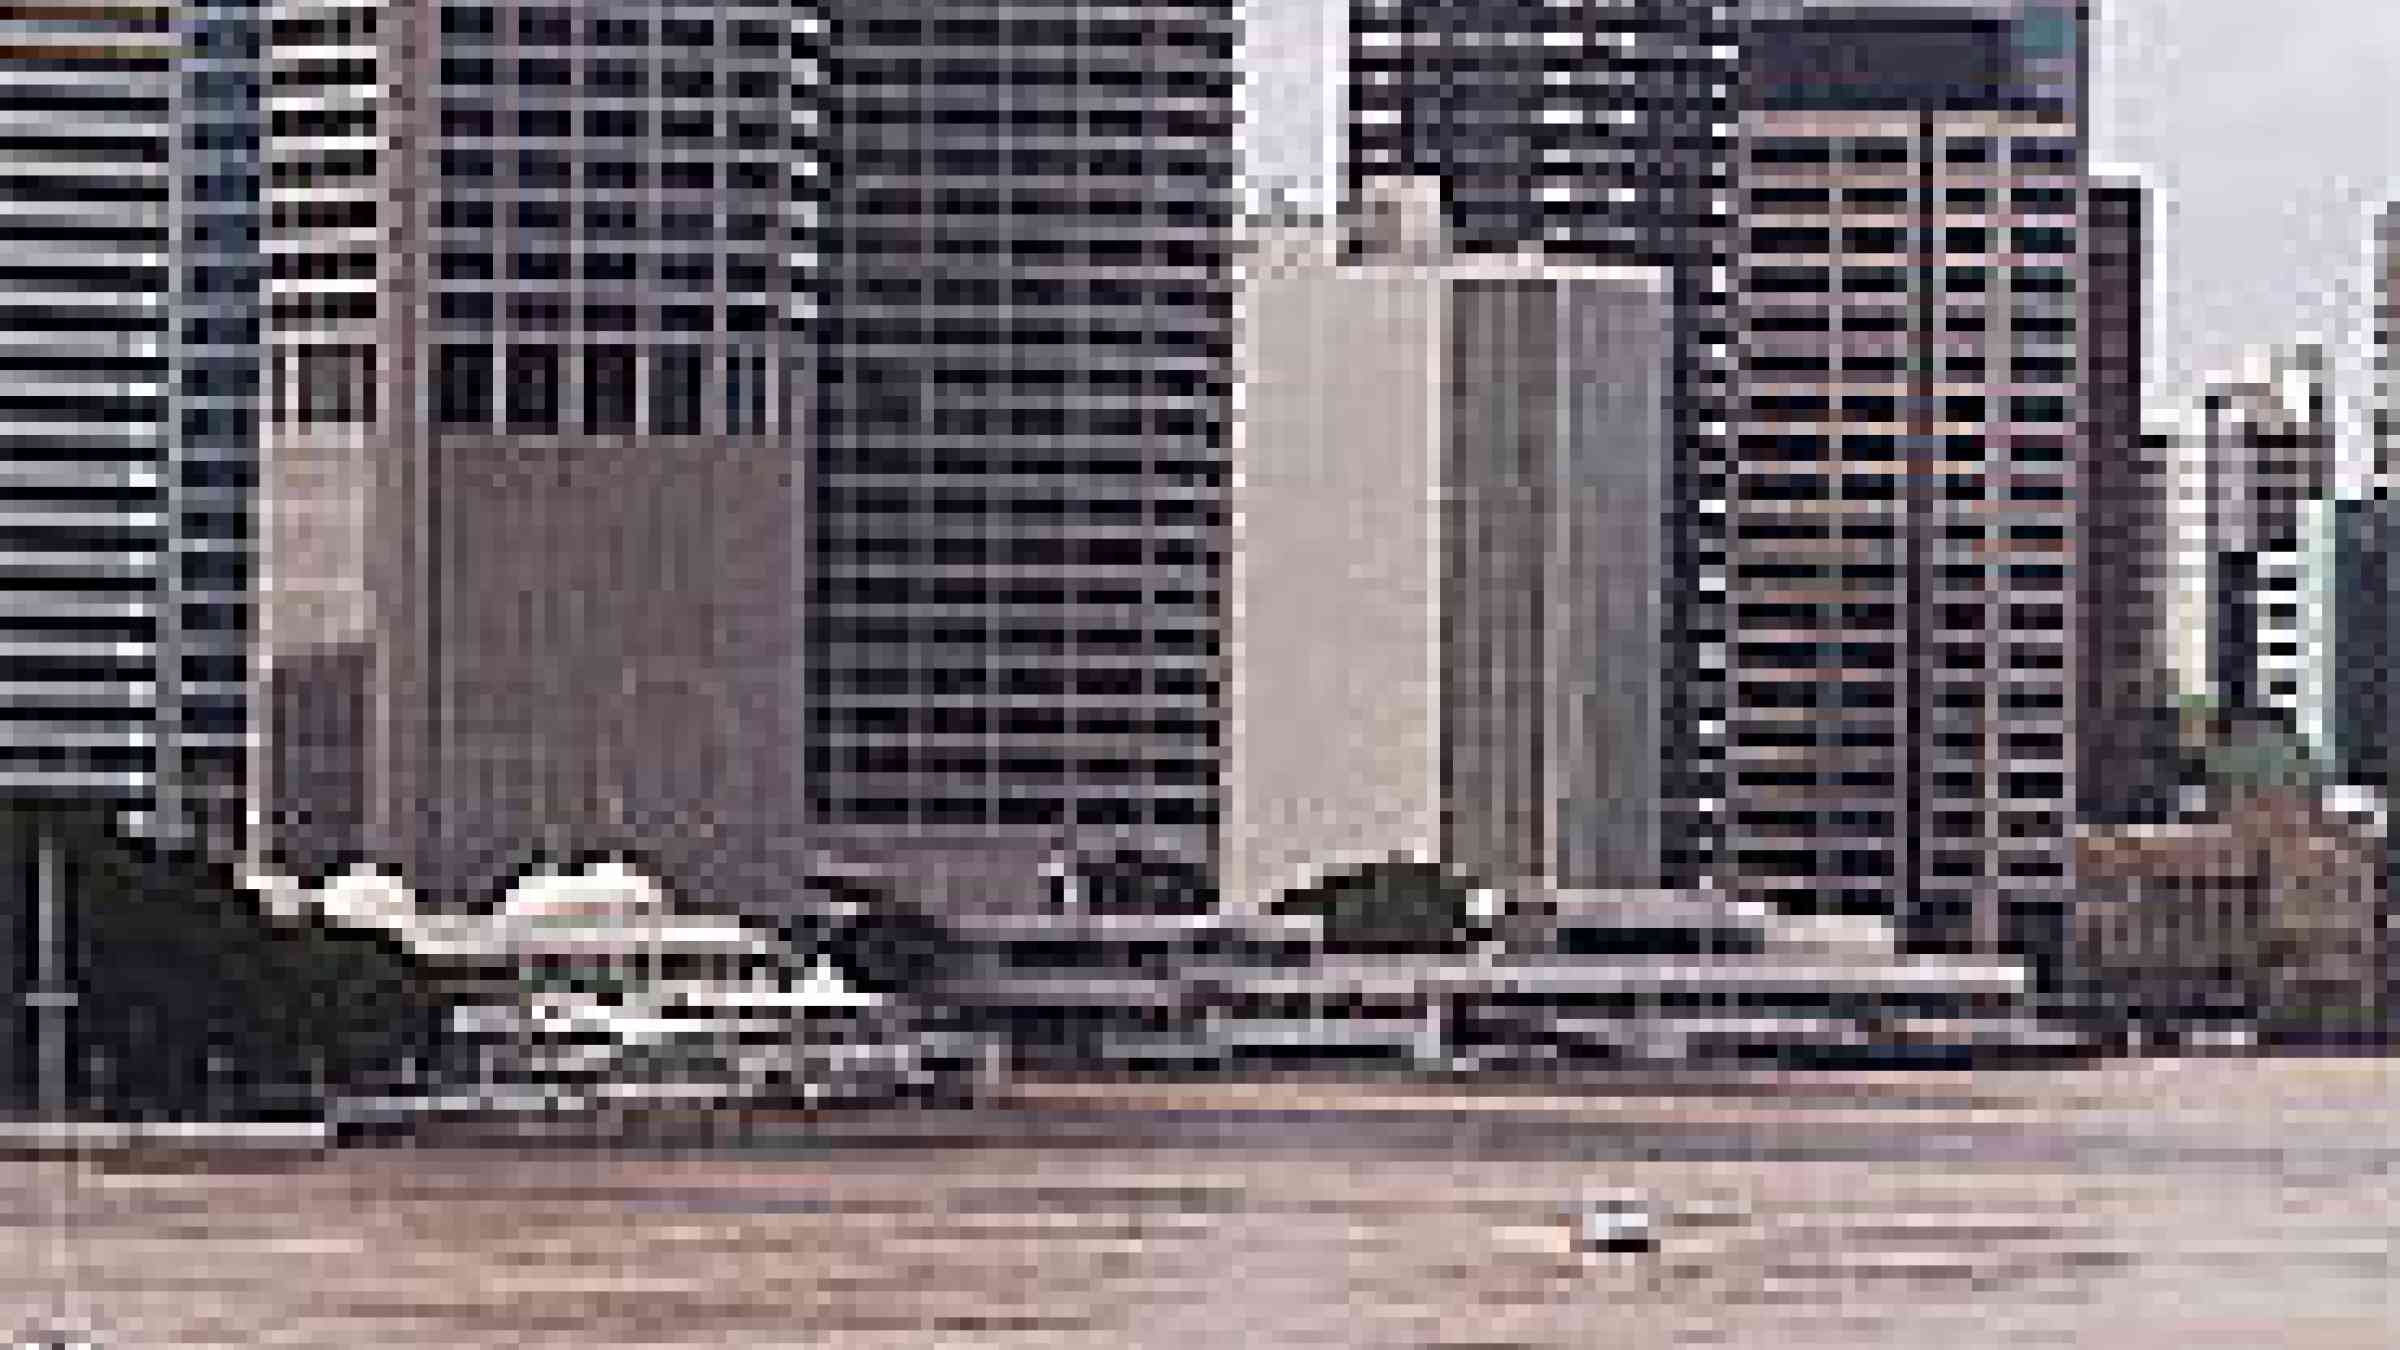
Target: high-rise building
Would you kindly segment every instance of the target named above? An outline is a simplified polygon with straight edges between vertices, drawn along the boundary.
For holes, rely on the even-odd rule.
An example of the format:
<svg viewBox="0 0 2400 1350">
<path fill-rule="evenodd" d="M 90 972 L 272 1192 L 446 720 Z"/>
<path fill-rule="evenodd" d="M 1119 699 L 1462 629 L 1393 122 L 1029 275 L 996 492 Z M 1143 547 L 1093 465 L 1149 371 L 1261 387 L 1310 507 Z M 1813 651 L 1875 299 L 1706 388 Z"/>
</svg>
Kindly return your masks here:
<svg viewBox="0 0 2400 1350">
<path fill-rule="evenodd" d="M 2296 732 L 2305 662 L 2301 600 L 2307 549 L 2302 529 L 2306 504 L 2330 497 L 2334 484 L 2334 432 L 2324 354 L 2303 343 L 2273 352 L 2252 353 L 2247 371 L 2209 382 L 2201 397 L 2201 414 L 2205 475 L 2203 536 L 2208 602 L 2208 693 L 2228 715 L 2269 714 Z"/>
<path fill-rule="evenodd" d="M 260 682 L 269 719 L 260 772 L 266 850 L 297 867 L 363 854 L 436 894 L 482 890 L 542 852 L 634 851 L 679 887 L 741 892 L 780 882 L 770 858 L 791 831 L 800 475 L 805 470 L 819 19 L 810 5 L 732 3 L 691 10 L 580 0 L 565 4 L 306 4 L 278 12 L 271 54 L 278 96 L 267 149 L 275 178 L 268 555 Z"/>
<path fill-rule="evenodd" d="M 1425 176 L 1442 182 L 1445 235 L 1459 253 L 1508 252 L 1536 245 L 1588 261 L 1709 263 L 1716 232 L 1728 219 L 1726 114 L 1739 70 L 1738 5 L 1681 0 L 1566 6 L 1535 0 L 1479 0 L 1434 5 L 1394 0 L 1350 0 L 1347 177 L 1354 191 L 1371 180 Z"/>
<path fill-rule="evenodd" d="M 1346 174 L 1355 193 L 1369 180 L 1418 175 L 1440 182 L 1447 237 L 1460 256 L 1536 248 L 1560 260 L 1668 268 L 1675 328 L 1660 546 L 1667 575 L 1660 783 L 1666 798 L 1666 850 L 1673 884 L 1704 881 L 1714 865 L 1722 766 L 1721 518 L 1727 343 L 1723 268 L 1732 217 L 1730 108 L 1740 76 L 1741 5 L 1668 0 L 1570 6 L 1531 0 L 1472 0 L 1438 5 L 1395 0 L 1350 0 Z"/>
<path fill-rule="evenodd" d="M 127 827 L 168 846 L 225 846 L 239 831 L 246 722 L 243 675 L 248 623 L 249 479 L 253 459 L 254 319 L 257 79 L 254 18 L 245 7 L 136 5 L 86 8 L 20 7 L 0 14 L 0 280 L 0 485 L 10 542 L 0 578 L 0 793 L 106 802 Z"/>
<path fill-rule="evenodd" d="M 829 5 L 821 386 L 809 500 L 805 792 L 814 831 L 829 848 L 910 873 L 1028 877 L 1052 858 L 1135 853 L 1191 866 L 1213 860 L 1220 807 L 1225 455 L 1231 408 L 1237 5 L 1227 0 L 1084 8 L 1018 0 L 847 0 Z"/>
<path fill-rule="evenodd" d="M 264 59 L 268 26 L 263 8 L 243 2 L 195 5 L 180 12 L 182 87 L 178 150 L 175 437 L 167 488 L 175 522 L 167 590 L 181 619 L 167 629 L 176 671 L 158 687 L 172 701 L 163 753 L 174 758 L 160 785 L 162 837 L 224 861 L 238 857 L 247 840 L 250 758 L 259 729 L 251 698 L 251 660 L 256 635 L 258 486 L 264 384 L 265 228 L 271 184 L 262 154 L 271 89 Z"/>
<path fill-rule="evenodd" d="M 2371 359 L 2374 375 L 2373 402 L 2370 415 L 2373 461 L 2372 490 L 2378 500 L 2392 497 L 2392 473 L 2400 461 L 2400 201 L 2386 203 L 2376 215 L 2372 228 L 2370 283 L 2374 304 Z"/>
<path fill-rule="evenodd" d="M 2337 783 L 2387 789 L 2392 707 L 2389 696 L 2391 639 L 2389 553 L 2394 544 L 2388 503 L 2343 495 L 2310 503 L 2303 531 L 2308 557 L 2306 584 L 2301 597 L 2303 673 L 2300 729 Z"/>
<path fill-rule="evenodd" d="M 268 375 L 262 409 L 258 640 L 251 683 L 260 717 L 253 776 L 253 847 L 264 857 L 305 869 L 364 852 L 373 733 L 374 608 L 367 590 L 368 525 L 376 516 L 371 448 L 384 443 L 380 419 L 405 402 L 386 393 L 380 377 L 408 369 L 396 356 L 382 360 L 387 286 L 411 240 L 396 229 L 391 139 L 398 131 L 396 75 L 378 27 L 380 5 L 329 4 L 292 9 L 270 24 L 266 54 L 277 107 L 268 120 L 261 151 L 273 189 L 263 231 L 270 253 L 262 343 Z"/>
<path fill-rule="evenodd" d="M 2336 735 L 2336 760 L 2358 783 L 2379 789 L 2385 801 L 2384 871 L 2387 906 L 2400 897 L 2400 830 L 2391 829 L 2389 804 L 2395 776 L 2391 756 L 2400 734 L 2392 719 L 2400 716 L 2400 701 L 2391 695 L 2390 657 L 2400 637 L 2400 582 L 2386 562 L 2379 577 L 2370 572 L 2367 579 L 2381 582 L 2361 604 L 2365 639 L 2351 638 L 2354 653 L 2375 663 L 2368 671 L 2350 671 L 2343 716 L 2356 735 Z M 2370 266 L 2375 319 L 2372 330 L 2373 400 L 2370 412 L 2373 459 L 2366 533 L 2371 541 L 2388 545 L 2395 541 L 2393 473 L 2400 456 L 2400 202 L 2386 203 L 2373 221 Z"/>
<path fill-rule="evenodd" d="M 1746 899 L 1891 913 L 1920 944 L 2037 949 L 2055 941 L 2068 886 L 2075 785 L 2084 475 L 2085 23 L 2080 4 L 1784 6 L 1747 31 L 1740 130 L 1741 223 L 1731 283 L 1739 394 L 1727 507 L 1727 880 Z"/>
<path fill-rule="evenodd" d="M 2082 547 L 2081 674 L 2077 780 L 2080 818 L 2094 823 L 2163 818 L 2174 810 L 2174 777 L 2162 771 L 2173 759 L 2174 745 L 2167 620 L 2173 582 L 2172 444 L 2145 433 L 2142 409 L 2148 190 L 2136 176 L 2096 174 L 2087 191 L 2084 257 L 2084 402 L 2086 454 L 2078 531 Z"/>
<path fill-rule="evenodd" d="M 1265 231 L 1245 257 L 1240 354 L 1244 402 L 1233 455 L 1225 889 L 1232 904 L 1254 906 L 1341 868 L 1396 859 L 1439 865 L 1490 886 L 1639 888 L 1658 885 L 1660 858 L 1662 514 L 1669 316 L 1662 271 L 1489 254 L 1451 255 L 1440 241 L 1438 192 L 1412 193 L 1419 223 L 1378 219 L 1383 245 L 1341 258 L 1340 237 L 1329 230 Z"/>
<path fill-rule="evenodd" d="M 2400 703 L 2391 698 L 2393 641 L 2400 632 L 2400 596 L 2387 557 L 2395 542 L 2392 472 L 2400 456 L 2400 203 L 2387 203 L 2375 216 L 2371 232 L 2371 289 L 2376 310 L 2370 355 L 2374 381 L 2370 411 L 2372 472 L 2364 499 L 2340 502 L 2331 539 L 2332 558 L 2319 574 L 2332 593 L 2325 603 L 2333 630 L 2332 650 L 2323 656 L 2330 709 L 2326 756 L 2344 782 L 2391 792 L 2391 750 L 2396 741 L 2392 718 L 2400 715 Z"/>
</svg>

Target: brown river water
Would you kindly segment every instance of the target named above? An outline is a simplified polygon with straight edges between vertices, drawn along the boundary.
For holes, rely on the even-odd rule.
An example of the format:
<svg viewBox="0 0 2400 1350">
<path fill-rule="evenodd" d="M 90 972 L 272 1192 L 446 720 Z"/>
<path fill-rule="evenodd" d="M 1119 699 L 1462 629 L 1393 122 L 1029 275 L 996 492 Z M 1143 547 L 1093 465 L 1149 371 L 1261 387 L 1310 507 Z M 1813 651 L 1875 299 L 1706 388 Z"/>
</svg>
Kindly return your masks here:
<svg viewBox="0 0 2400 1350">
<path fill-rule="evenodd" d="M 80 1326 L 106 1346 L 1773 1347 L 2105 1347 L 2109 1350 L 2400 1346 L 2400 1063 L 2208 1060 L 2065 1071 L 1492 1083 L 1033 1084 L 976 1111 L 767 1119 L 707 1140 L 664 1126 L 616 1139 L 512 1143 L 457 1134 L 282 1156 L 126 1156 L 0 1160 L 0 1345 Z M 1591 1194 L 1632 1189 L 1658 1216 L 1659 1249 L 1629 1256 L 1577 1253 L 1564 1220 Z"/>
</svg>

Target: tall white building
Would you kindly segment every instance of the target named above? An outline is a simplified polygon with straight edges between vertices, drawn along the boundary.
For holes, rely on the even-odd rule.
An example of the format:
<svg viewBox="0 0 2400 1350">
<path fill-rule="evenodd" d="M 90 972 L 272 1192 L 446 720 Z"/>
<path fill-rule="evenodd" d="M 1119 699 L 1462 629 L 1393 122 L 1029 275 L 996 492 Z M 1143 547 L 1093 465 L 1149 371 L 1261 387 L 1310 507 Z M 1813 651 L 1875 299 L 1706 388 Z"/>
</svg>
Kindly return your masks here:
<svg viewBox="0 0 2400 1350">
<path fill-rule="evenodd" d="M 1437 863 L 1484 884 L 1589 887 L 1659 885 L 1662 868 L 1661 506 L 1666 489 L 1669 337 L 1666 278 L 1658 271 L 1444 250 L 1431 185 L 1420 181 L 1364 232 L 1373 246 L 1346 263 L 1332 234 L 1306 231 L 1261 239 L 1245 261 L 1239 352 L 1243 397 L 1233 453 L 1227 818 L 1222 866 L 1229 901 L 1254 906 L 1330 870 L 1394 858 Z"/>
<path fill-rule="evenodd" d="M 2234 713 L 2264 712 L 2283 717 L 2297 730 L 2306 693 L 2310 625 L 2305 610 L 2308 505 L 2333 495 L 2335 442 L 2324 352 L 2302 343 L 2283 350 L 2253 352 L 2241 373 L 2209 382 L 2200 399 L 2205 477 L 2203 529 L 2208 607 L 2208 691 L 2221 708 Z"/>
</svg>

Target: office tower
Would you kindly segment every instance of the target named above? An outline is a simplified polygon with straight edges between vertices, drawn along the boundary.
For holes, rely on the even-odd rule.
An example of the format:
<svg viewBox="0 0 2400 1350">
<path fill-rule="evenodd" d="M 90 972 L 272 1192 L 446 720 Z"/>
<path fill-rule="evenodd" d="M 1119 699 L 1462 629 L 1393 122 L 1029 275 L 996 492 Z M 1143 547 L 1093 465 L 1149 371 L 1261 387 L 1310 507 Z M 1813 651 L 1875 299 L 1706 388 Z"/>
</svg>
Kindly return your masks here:
<svg viewBox="0 0 2400 1350">
<path fill-rule="evenodd" d="M 274 191 L 264 230 L 270 254 L 263 346 L 268 375 L 262 417 L 258 638 L 252 682 L 259 732 L 253 765 L 253 846 L 273 862 L 308 870 L 365 850 L 372 740 L 373 615 L 365 563 L 374 511 L 371 448 L 387 443 L 377 417 L 399 406 L 379 378 L 406 369 L 396 357 L 378 363 L 392 315 L 383 296 L 410 240 L 395 228 L 388 140 L 399 129 L 396 77 L 377 29 L 381 6 L 331 4 L 291 10 L 270 26 L 265 56 L 278 107 L 270 116 L 261 150 Z"/>
<path fill-rule="evenodd" d="M 2392 748 L 2400 739 L 2391 719 L 2400 715 L 2400 701 L 2391 696 L 2390 654 L 2400 629 L 2400 593 L 2387 563 L 2378 587 L 2363 600 L 2362 625 L 2369 633 L 2360 656 L 2376 662 L 2370 670 L 2346 672 L 2352 697 L 2344 709 L 2346 725 L 2362 728 L 2346 745 L 2337 734 L 2337 762 L 2360 784 L 2380 789 L 2386 809 L 2384 868 L 2388 904 L 2400 890 L 2400 831 L 2390 827 L 2389 802 L 2393 781 Z M 2387 544 L 2393 541 L 2393 465 L 2400 456 L 2400 202 L 2386 203 L 2374 218 L 2371 247 L 2371 288 L 2375 306 L 2371 355 L 2375 384 L 2370 412 L 2372 468 L 2368 497 L 2372 512 L 2368 531 Z"/>
<path fill-rule="evenodd" d="M 2341 783 L 2390 791 L 2393 702 L 2390 693 L 2396 601 L 2387 552 L 2395 544 L 2391 474 L 2400 439 L 2400 365 L 2395 365 L 2395 343 L 2400 341 L 2400 205 L 2387 203 L 2376 213 L 2371 232 L 2370 264 L 2375 313 L 2370 356 L 2374 382 L 2369 412 L 2372 464 L 2366 493 L 2329 503 L 2330 524 L 2316 535 L 2318 554 L 2312 576 L 2316 609 L 2330 630 L 2328 643 L 2309 653 L 2318 675 L 2324 705 L 2321 753 Z"/>
<path fill-rule="evenodd" d="M 2173 723 L 2166 626 L 2172 576 L 2170 444 L 2145 435 L 2142 411 L 2147 189 L 2137 177 L 2095 176 L 2086 193 L 2084 410 L 2086 451 L 2078 533 L 2082 545 L 2081 674 L 2077 780 L 2080 818 L 2090 822 L 2159 818 L 2173 810 Z"/>
<path fill-rule="evenodd" d="M 2210 695 L 2227 715 L 2267 714 L 2296 731 L 2303 652 L 2299 601 L 2304 558 L 2302 505 L 2331 495 L 2335 444 L 2324 355 L 2305 343 L 2276 351 L 2252 353 L 2245 372 L 2211 381 L 2201 395 L 2205 485 L 2203 528 L 2208 601 Z"/>
<path fill-rule="evenodd" d="M 2039 948 L 2052 941 L 2067 884 L 2074 783 L 2084 449 L 2081 276 L 2085 222 L 2082 14 L 2072 5 L 1816 8 L 1760 21 L 1748 32 L 1740 157 L 1742 216 L 1732 288 L 1737 354 L 1736 458 L 1727 486 L 1728 854 L 1731 888 L 1748 899 L 1892 914 L 1920 945 Z"/>
<path fill-rule="evenodd" d="M 2102 629 L 2100 620 L 2086 620 L 2086 642 L 2104 652 L 2113 640 L 2122 656 L 2141 648 L 2153 663 L 2145 670 L 2127 671 L 2114 688 L 2119 702 L 2082 719 L 2083 729 L 2111 748 L 2114 758 L 2104 758 L 2086 746 L 2079 772 L 2103 774 L 2095 790 L 2085 795 L 2087 820 L 2137 822 L 2170 818 L 2181 810 L 2183 737 L 2190 696 L 2206 686 L 2193 672 L 2206 641 L 2189 630 L 2206 607 L 2194 525 L 2202 509 L 2191 486 L 2190 435 L 2175 423 L 2146 420 L 2137 442 L 2136 471 L 2115 480 L 2134 500 L 2126 511 L 2112 514 L 2107 506 L 2087 508 L 2086 516 L 2110 519 L 2123 535 L 2086 545 L 2111 553 L 2110 565 L 2133 569 L 2151 580 L 2147 590 L 2093 581 L 2094 604 L 2122 604 L 2117 624 L 2143 626 L 2139 637 Z M 2103 711 L 2133 724 L 2102 732 L 2091 723 Z"/>
<path fill-rule="evenodd" d="M 1661 606 L 1668 280 L 1657 270 L 1447 252 L 1440 240 L 1439 194 L 1420 179 L 1421 192 L 1381 198 L 1380 247 L 1342 253 L 1332 231 L 1266 231 L 1246 257 L 1239 358 L 1244 401 L 1233 457 L 1226 881 L 1229 902 L 1252 906 L 1342 867 L 1403 857 L 1499 886 L 1644 887 L 1659 884 Z"/>
<path fill-rule="evenodd" d="M 536 855 L 630 850 L 681 890 L 735 894 L 778 884 L 771 858 L 790 830 L 798 475 L 805 465 L 817 18 L 808 6 L 728 4 L 687 11 L 587 0 L 574 4 L 305 5 L 278 21 L 272 54 L 279 98 L 268 151 L 278 180 L 296 188 L 275 201 L 269 576 L 262 682 L 272 721 L 261 766 L 270 850 L 297 868 L 364 854 L 438 896 L 490 889 Z"/>
<path fill-rule="evenodd" d="M 2373 460 L 2372 495 L 2380 501 L 2391 497 L 2391 476 L 2396 462 L 2400 462 L 2400 202 L 2386 203 L 2375 217 L 2372 232 L 2370 282 L 2375 305 L 2371 356 L 2375 383 L 2370 417 Z"/>
<path fill-rule="evenodd" d="M 1738 77 L 1738 24 L 1733 5 L 1657 0 L 1602 6 L 1563 6 L 1532 0 L 1478 0 L 1441 4 L 1351 0 L 1347 176 L 1354 192 L 1372 179 L 1426 176 L 1443 183 L 1445 234 L 1459 253 L 1510 252 L 1533 244 L 1588 260 L 1708 262 L 1712 227 L 1726 220 L 1724 122 L 1731 86 Z"/>
<path fill-rule="evenodd" d="M 2301 609 L 2304 618 L 2302 728 L 2338 784 L 2384 788 L 2387 782 L 2391 708 L 2388 692 L 2391 644 L 2389 551 L 2394 542 L 2387 503 L 2344 495 L 2308 504 L 2303 533 L 2309 556 Z"/>
<path fill-rule="evenodd" d="M 261 245 L 270 188 L 261 153 L 266 130 L 266 15 L 253 4 L 193 5 L 178 20 L 183 39 L 177 247 L 175 436 L 171 480 L 173 573 L 167 581 L 182 620 L 171 628 L 176 676 L 160 681 L 162 696 L 173 700 L 168 729 L 174 763 L 161 784 L 160 837 L 220 861 L 233 861 L 247 843 L 249 768 L 258 725 L 251 712 L 250 661 L 256 631 L 257 497 L 264 362 L 262 338 L 266 261 Z"/>
<path fill-rule="evenodd" d="M 997 0 L 864 0 L 829 5 L 822 376 L 810 501 L 806 795 L 818 839 L 870 865 L 977 889 L 1031 881 L 1054 858 L 1130 852 L 1197 867 L 1213 859 L 1219 804 L 1224 460 L 1230 402 L 1236 19 L 1232 0 L 1185 0 L 1105 9 Z"/>
<path fill-rule="evenodd" d="M 125 827 L 171 847 L 221 845 L 238 826 L 245 715 L 240 691 L 247 612 L 248 474 L 253 450 L 249 296 L 255 246 L 244 234 L 258 191 L 250 160 L 256 108 L 251 18 L 235 6 L 17 9 L 0 18 L 0 234 L 9 255 L 0 269 L 0 480 L 13 542 L 0 573 L 0 792 L 107 803 Z"/>
<path fill-rule="evenodd" d="M 2390 792 L 2394 735 L 2391 719 L 2400 709 L 2390 695 L 2392 643 L 2400 632 L 2400 597 L 2384 553 L 2394 543 L 2391 475 L 2400 451 L 2400 283 L 2400 203 L 2387 203 L 2376 215 L 2372 235 L 2372 290 L 2375 306 L 2371 356 L 2375 382 L 2370 413 L 2373 462 L 2367 500 L 2347 506 L 2332 581 L 2338 587 L 2334 690 L 2336 727 L 2331 756 L 2346 781 Z"/>
<path fill-rule="evenodd" d="M 1701 881 L 1713 865 L 1721 783 L 1720 516 L 1726 352 L 1722 269 L 1731 218 L 1729 107 L 1739 76 L 1740 6 L 1671 0 L 1572 6 L 1515 0 L 1428 4 L 1396 0 L 1351 0 L 1346 172 L 1354 195 L 1370 179 L 1424 175 L 1441 183 L 1447 237 L 1460 255 L 1538 248 L 1580 262 L 1669 268 L 1676 330 L 1669 412 L 1672 429 L 1661 540 L 1668 572 L 1661 783 L 1667 799 L 1668 863 L 1677 885 Z"/>
</svg>

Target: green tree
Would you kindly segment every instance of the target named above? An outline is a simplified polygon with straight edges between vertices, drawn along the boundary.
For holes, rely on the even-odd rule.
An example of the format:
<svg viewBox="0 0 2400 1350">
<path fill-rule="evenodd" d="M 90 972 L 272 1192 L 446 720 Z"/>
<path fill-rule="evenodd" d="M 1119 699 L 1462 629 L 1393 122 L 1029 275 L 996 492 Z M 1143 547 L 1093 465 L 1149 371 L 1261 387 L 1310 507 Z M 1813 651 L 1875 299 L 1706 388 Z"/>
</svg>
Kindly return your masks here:
<svg viewBox="0 0 2400 1350">
<path fill-rule="evenodd" d="M 2276 726 L 2254 727 L 2215 741 L 2202 752 L 2202 773 L 2211 788 L 2238 797 L 2285 791 L 2314 791 L 2326 786 L 2329 777 L 2303 737 Z"/>
<path fill-rule="evenodd" d="M 424 972 L 390 941 L 270 917 L 224 867 L 155 850 L 118 835 L 102 809 L 52 803 L 0 803 L 0 864 L 9 871 L 9 929 L 29 942 L 36 859 L 46 844 L 58 862 L 57 902 L 67 937 L 60 946 L 77 999 L 71 1022 L 73 1096 L 94 1109 L 252 1109 L 273 1104 L 304 1105 L 323 1089 L 366 1084 L 437 1051 L 447 1007 Z"/>
<path fill-rule="evenodd" d="M 1438 865 L 1393 857 L 1332 875 L 1309 887 L 1286 893 L 1274 906 L 1279 913 L 1316 916 L 1325 947 L 1330 951 L 1440 954 L 1465 950 L 1477 933 L 1472 901 L 1476 884 Z"/>
<path fill-rule="evenodd" d="M 960 968 L 965 954 L 960 939 L 946 924 L 916 905 L 892 897 L 872 888 L 846 883 L 837 888 L 839 896 L 818 936 L 804 944 L 822 952 L 849 983 L 862 992 L 893 996 L 917 995 Z"/>
</svg>

